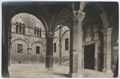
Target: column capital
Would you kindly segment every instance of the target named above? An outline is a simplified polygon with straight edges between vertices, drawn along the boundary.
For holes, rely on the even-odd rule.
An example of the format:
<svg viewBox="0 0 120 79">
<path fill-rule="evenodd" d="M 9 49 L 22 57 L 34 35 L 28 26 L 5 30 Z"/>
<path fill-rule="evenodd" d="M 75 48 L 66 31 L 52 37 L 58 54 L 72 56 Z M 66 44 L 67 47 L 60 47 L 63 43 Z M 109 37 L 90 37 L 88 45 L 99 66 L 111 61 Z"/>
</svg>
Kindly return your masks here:
<svg viewBox="0 0 120 79">
<path fill-rule="evenodd" d="M 80 22 L 82 22 L 84 20 L 85 16 L 85 12 L 84 12 L 80 10 L 78 10 L 78 15 L 77 16 Z"/>
<path fill-rule="evenodd" d="M 80 10 L 76 11 L 74 11 L 73 14 L 74 14 L 73 19 L 73 21 L 78 21 L 78 20 L 82 22 L 85 16 L 85 12 L 84 12 Z"/>
<path fill-rule="evenodd" d="M 102 31 L 104 35 L 108 35 L 107 34 L 112 32 L 112 28 L 104 28 Z"/>
<path fill-rule="evenodd" d="M 73 54 L 77 54 L 78 53 L 77 50 L 73 50 Z"/>
<path fill-rule="evenodd" d="M 49 32 L 46 32 L 47 37 L 52 38 L 53 38 L 54 34 L 55 33 L 51 31 L 47 31 Z"/>
<path fill-rule="evenodd" d="M 111 33 L 113 28 L 108 28 L 108 32 L 110 32 Z"/>
<path fill-rule="evenodd" d="M 76 10 L 73 10 L 73 16 L 76 16 L 77 12 Z"/>
</svg>

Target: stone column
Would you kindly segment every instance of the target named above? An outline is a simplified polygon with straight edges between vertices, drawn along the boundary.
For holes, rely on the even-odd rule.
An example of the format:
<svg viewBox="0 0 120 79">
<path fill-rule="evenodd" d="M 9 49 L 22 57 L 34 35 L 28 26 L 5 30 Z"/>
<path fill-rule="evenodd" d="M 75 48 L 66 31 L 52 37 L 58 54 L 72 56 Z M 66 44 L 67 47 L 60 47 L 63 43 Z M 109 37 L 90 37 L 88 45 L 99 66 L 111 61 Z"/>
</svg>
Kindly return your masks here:
<svg viewBox="0 0 120 79">
<path fill-rule="evenodd" d="M 100 43 L 99 38 L 99 33 L 97 32 L 95 32 L 95 38 L 94 36 L 95 44 L 95 70 L 98 70 L 98 55 L 100 51 L 99 50 Z"/>
<path fill-rule="evenodd" d="M 2 19 L 3 17 L 2 22 L 2 28 L 3 26 L 2 31 L 2 66 L 1 64 L 2 68 L 1 70 L 3 71 L 1 71 L 2 73 L 1 72 L 2 77 L 9 77 L 10 76 L 9 73 L 8 68 L 9 62 L 10 58 L 9 60 L 10 56 L 9 58 L 10 53 L 9 50 L 10 39 L 9 36 L 10 38 L 10 33 L 9 32 L 11 28 L 10 20 L 8 18 L 10 17 L 6 16 L 9 14 L 5 14 L 8 13 L 5 11 L 8 11 L 4 8 L 3 10 L 4 14 L 1 15 L 3 16 Z"/>
<path fill-rule="evenodd" d="M 104 48 L 104 67 L 103 71 L 110 73 L 112 72 L 111 67 L 111 38 L 112 28 L 107 28 L 103 30 L 104 38 L 104 45 L 103 43 L 104 47 L 103 50 Z"/>
<path fill-rule="evenodd" d="M 47 44 L 46 51 L 46 67 L 48 70 L 52 70 L 53 68 L 53 34 L 54 33 L 50 32 L 46 34 L 46 46 Z"/>
<path fill-rule="evenodd" d="M 81 11 L 78 11 L 77 15 L 76 12 L 73 18 L 73 27 L 71 27 L 70 34 L 70 50 L 71 48 L 70 53 L 70 73 L 71 77 L 83 77 L 83 54 L 82 50 L 83 48 L 82 44 L 83 40 L 82 42 L 83 37 L 82 24 L 81 24 L 85 16 L 85 13 Z"/>
<path fill-rule="evenodd" d="M 59 56 L 60 60 L 59 64 L 61 65 L 62 61 L 61 62 L 62 58 L 62 51 L 61 38 L 61 29 L 62 25 L 60 25 L 59 34 Z"/>
<path fill-rule="evenodd" d="M 95 70 L 98 70 L 98 59 L 99 47 L 99 40 L 97 40 L 95 44 Z"/>
</svg>

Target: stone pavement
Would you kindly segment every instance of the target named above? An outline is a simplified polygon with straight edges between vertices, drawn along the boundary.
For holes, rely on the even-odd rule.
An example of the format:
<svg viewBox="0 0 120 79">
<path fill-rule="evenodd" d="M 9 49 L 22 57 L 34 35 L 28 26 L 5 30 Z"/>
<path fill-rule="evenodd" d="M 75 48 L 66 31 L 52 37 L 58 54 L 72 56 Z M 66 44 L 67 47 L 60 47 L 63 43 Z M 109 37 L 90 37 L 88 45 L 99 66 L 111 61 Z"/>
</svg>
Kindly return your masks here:
<svg viewBox="0 0 120 79">
<path fill-rule="evenodd" d="M 69 78 L 68 74 L 69 72 L 69 67 L 67 66 L 60 65 L 54 64 L 53 69 L 54 70 L 49 70 L 49 71 L 46 69 L 44 64 L 14 64 L 10 65 L 9 69 L 10 77 L 15 78 L 66 78 L 64 77 Z M 113 74 L 111 73 L 106 73 L 93 70 L 86 69 L 85 68 L 83 73 L 85 78 L 90 78 L 88 77 L 92 78 L 90 77 L 98 78 L 102 78 L 100 77 L 104 78 L 109 77 L 109 78 L 113 76 Z"/>
</svg>

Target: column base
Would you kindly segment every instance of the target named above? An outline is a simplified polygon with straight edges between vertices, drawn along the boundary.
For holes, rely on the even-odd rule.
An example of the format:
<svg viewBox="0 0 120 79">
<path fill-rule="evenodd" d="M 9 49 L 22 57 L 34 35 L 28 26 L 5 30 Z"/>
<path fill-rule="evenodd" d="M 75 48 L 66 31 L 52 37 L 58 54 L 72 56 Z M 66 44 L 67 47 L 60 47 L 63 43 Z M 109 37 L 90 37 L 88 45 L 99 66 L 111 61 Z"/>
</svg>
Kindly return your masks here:
<svg viewBox="0 0 120 79">
<path fill-rule="evenodd" d="M 104 72 L 106 72 L 106 69 L 101 70 Z"/>
<path fill-rule="evenodd" d="M 2 77 L 10 77 L 9 72 L 2 72 Z"/>
<path fill-rule="evenodd" d="M 105 72 L 109 73 L 112 73 L 112 70 L 108 70 Z"/>
<path fill-rule="evenodd" d="M 83 78 L 83 74 L 79 73 L 69 73 L 69 77 L 76 78 Z"/>
<path fill-rule="evenodd" d="M 46 68 L 45 70 L 48 72 L 53 72 L 55 70 L 52 68 Z"/>
<path fill-rule="evenodd" d="M 95 68 L 96 71 L 98 71 L 98 68 Z"/>
<path fill-rule="evenodd" d="M 112 73 L 112 70 L 109 70 L 103 69 L 103 72 L 110 73 Z"/>
<path fill-rule="evenodd" d="M 95 66 L 95 70 L 98 70 L 98 68 L 99 67 Z"/>
</svg>

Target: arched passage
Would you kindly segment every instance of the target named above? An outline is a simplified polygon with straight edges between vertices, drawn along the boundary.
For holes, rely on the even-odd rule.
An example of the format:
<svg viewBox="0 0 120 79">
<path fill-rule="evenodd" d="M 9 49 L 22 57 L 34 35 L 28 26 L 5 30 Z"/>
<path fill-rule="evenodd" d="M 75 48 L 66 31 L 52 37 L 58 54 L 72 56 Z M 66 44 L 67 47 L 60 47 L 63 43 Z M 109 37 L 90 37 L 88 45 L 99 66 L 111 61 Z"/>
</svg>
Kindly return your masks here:
<svg viewBox="0 0 120 79">
<path fill-rule="evenodd" d="M 67 26 L 61 25 L 57 25 L 57 26 L 54 33 L 54 37 L 53 42 L 54 46 L 53 50 L 54 48 L 54 54 L 53 55 L 57 58 L 55 59 L 58 64 L 58 61 L 60 65 L 63 64 L 65 64 L 66 61 L 66 65 L 70 66 L 69 65 L 69 56 L 70 44 L 70 40 L 69 42 L 70 38 L 70 30 Z"/>
<path fill-rule="evenodd" d="M 95 51 L 98 52 L 98 53 L 95 57 L 95 61 L 98 61 L 95 64 L 97 63 L 97 70 L 104 71 L 109 73 L 113 72 L 111 70 L 112 62 L 111 64 L 112 60 L 111 62 L 112 58 L 112 52 L 110 51 L 113 51 L 113 47 L 111 46 L 113 42 L 113 40 L 111 41 L 112 38 L 110 37 L 112 36 L 111 33 L 115 30 L 111 30 L 116 28 L 114 27 L 110 27 L 112 26 L 111 23 L 112 23 L 110 18 L 113 18 L 114 17 L 113 12 L 117 15 L 117 10 L 115 8 L 117 5 L 117 3 L 115 7 L 115 2 L 114 4 L 110 3 L 106 3 L 106 4 L 102 2 L 100 3 L 87 3 L 87 4 L 84 10 L 86 14 L 86 16 L 83 23 L 84 38 L 86 38 L 87 35 L 85 33 L 89 32 L 88 35 L 88 37 L 91 33 L 90 32 L 90 30 L 87 30 L 87 26 L 89 29 L 94 29 L 94 27 L 98 28 L 99 30 L 95 35 L 99 37 L 98 38 L 97 40 L 96 38 L 96 41 L 99 40 L 98 44 L 95 44 Z M 93 39 L 89 38 L 86 39 L 88 40 L 84 39 L 84 41 L 88 41 L 87 45 L 89 45 L 89 41 L 92 40 L 94 40 L 94 38 Z M 98 51 L 96 51 L 96 46 L 98 46 L 97 48 L 99 48 Z M 94 33 L 92 34 L 93 36 L 89 36 L 91 37 L 95 37 L 94 36 Z M 91 31 L 91 32 L 95 32 L 93 31 Z M 93 15 L 90 14 L 92 13 Z M 97 34 L 98 32 L 98 35 L 96 35 Z M 106 6 L 110 6 L 108 7 Z M 114 21 L 113 19 L 112 21 Z M 97 56 L 97 60 L 96 58 Z M 111 6 L 111 9 L 110 7 Z M 112 11 L 113 10 L 115 11 Z M 93 24 L 95 25 L 92 25 Z"/>
<path fill-rule="evenodd" d="M 13 16 L 19 13 L 29 13 L 34 15 L 38 17 L 39 18 L 41 18 L 41 16 L 37 11 L 35 12 L 36 11 L 32 9 L 32 11 L 30 7 L 29 8 L 21 7 L 15 7 L 11 9 L 7 9 L 4 5 L 3 13 L 4 11 L 3 17 L 4 15 L 3 20 L 3 35 L 1 36 L 5 36 L 8 35 L 8 37 L 3 37 L 4 41 L 3 39 L 3 46 L 4 44 L 3 48 L 8 49 L 8 50 L 3 51 L 5 50 L 2 51 L 6 53 L 2 54 L 3 56 L 3 60 L 2 58 L 3 62 L 2 60 L 3 64 L 2 63 L 3 67 L 2 65 L 3 69 L 2 67 L 3 71 L 4 74 L 2 75 L 5 76 L 3 75 L 8 76 L 6 75 L 8 72 L 7 73 L 8 69 L 7 71 L 8 67 L 8 64 L 7 66 L 9 58 L 9 53 L 8 53 L 10 49 L 9 50 L 10 43 L 11 37 L 10 32 L 11 34 L 11 18 L 15 17 Z M 42 18 L 42 22 L 43 22 L 44 26 L 47 26 L 47 22 L 46 24 L 45 20 L 43 20 L 45 18 Z M 45 27 L 44 34 L 46 29 Z"/>
<path fill-rule="evenodd" d="M 112 21 L 110 15 L 111 17 L 111 11 L 115 12 L 114 11 L 114 5 L 110 5 L 113 3 L 102 3 L 92 2 L 94 3 L 87 2 L 88 5 L 84 6 L 84 3 L 74 2 L 77 3 L 75 10 L 73 9 L 72 11 L 71 2 L 66 3 L 64 4 L 60 2 L 61 3 L 50 3 L 50 5 L 48 5 L 49 3 L 30 2 L 30 3 L 22 2 L 24 3 L 15 4 L 17 3 L 9 3 L 3 4 L 3 28 L 2 39 L 3 37 L 2 43 L 3 47 L 2 60 L 2 72 L 3 76 L 8 76 L 8 64 L 9 58 L 8 58 L 10 53 L 9 52 L 10 40 L 12 39 L 10 34 L 11 32 L 11 23 L 10 21 L 13 16 L 19 13 L 28 13 L 33 15 L 40 19 L 45 27 L 46 37 L 47 42 L 46 43 L 47 47 L 46 54 L 46 68 L 51 69 L 53 66 L 53 43 L 55 27 L 58 25 L 65 25 L 69 27 L 70 27 L 70 70 L 70 74 L 73 78 L 73 76 L 78 76 L 78 75 L 83 77 L 84 63 L 83 59 L 84 56 L 82 52 L 83 44 L 86 45 L 89 43 L 84 43 L 83 40 L 86 41 L 86 36 L 91 36 L 88 40 L 88 38 L 87 37 L 87 42 L 93 41 L 94 39 L 98 39 L 98 37 L 96 38 L 93 37 L 100 36 L 101 41 L 103 45 L 97 50 L 101 49 L 100 50 L 106 49 L 105 50 L 104 52 L 111 53 L 111 50 L 107 50 L 110 49 L 112 48 L 110 47 L 111 43 L 110 40 L 107 39 L 112 38 L 108 35 L 105 34 L 111 34 L 112 28 L 111 24 Z M 110 63 L 111 59 L 109 59 L 111 55 L 109 53 L 109 55 L 105 53 L 104 56 L 104 58 L 108 58 L 103 62 L 107 62 L 108 63 L 104 64 L 105 70 L 110 71 Z M 91 35 L 91 31 L 91 29 L 93 34 L 94 26 L 96 29 L 97 27 L 101 30 L 97 32 L 96 32 L 92 35 Z M 65 31 L 62 37 L 64 38 L 64 35 L 69 32 L 67 31 Z M 27 50 L 31 51 L 31 47 L 30 48 L 29 46 Z M 25 23 L 23 21 L 19 20 L 21 23 L 21 24 Z M 39 43 L 41 43 L 36 41 L 34 44 Z M 89 31 L 84 31 L 84 29 L 86 29 Z M 100 68 L 101 71 L 104 68 Z M 86 32 L 90 34 L 87 35 Z M 89 28 L 90 25 L 90 30 L 88 30 Z M 97 60 L 95 59 L 95 61 L 99 61 Z M 96 63 L 99 65 L 101 64 Z M 85 8 L 85 9 L 82 8 L 86 7 Z M 111 7 L 112 9 L 112 10 L 110 9 Z M 39 49 L 39 47 L 36 48 Z M 94 15 L 91 14 L 93 13 Z M 86 22 L 85 20 L 86 17 Z M 86 25 L 88 24 L 89 26 Z M 97 26 L 95 25 L 98 24 Z M 115 33 L 115 28 L 114 31 Z M 97 53 L 96 56 L 97 58 Z M 84 19 L 84 23 L 83 21 Z M 104 35 L 103 33 L 104 31 Z"/>
<path fill-rule="evenodd" d="M 101 16 L 100 16 L 102 12 L 101 9 L 97 6 L 99 5 L 92 3 L 94 4 L 90 4 L 88 3 L 85 8 L 84 10 L 85 14 L 86 12 L 84 20 L 82 24 L 83 32 L 83 41 L 84 39 L 83 43 L 84 59 L 84 66 L 85 70 L 86 68 L 90 69 L 101 70 L 102 72 L 103 66 L 103 62 L 104 64 L 103 60 L 104 58 L 103 53 L 103 49 L 101 49 L 103 45 L 102 42 L 103 41 L 102 30 L 104 27 L 104 25 L 102 24 L 104 24 L 102 20 L 103 16 L 102 15 L 102 19 Z M 91 52 L 89 51 L 89 55 L 87 51 L 89 50 L 89 49 L 90 47 Z M 89 63 L 89 60 L 93 61 L 91 62 L 93 63 Z M 99 8 L 100 10 L 98 10 Z M 91 56 L 91 60 L 90 58 Z"/>
<path fill-rule="evenodd" d="M 15 41 L 14 40 L 14 39 L 18 39 L 19 38 L 25 40 L 27 42 L 27 46 L 25 45 L 23 45 L 25 44 L 19 41 L 21 40 L 17 40 L 16 44 L 15 42 L 16 46 L 12 45 L 13 43 L 11 42 L 11 46 L 12 46 L 10 50 L 13 50 L 10 53 L 10 57 L 11 57 L 10 61 L 11 59 L 14 61 L 13 59 L 15 58 L 19 58 L 16 60 L 20 60 L 18 62 L 19 64 L 19 62 L 27 64 L 30 63 L 43 62 L 44 62 L 46 53 L 44 50 L 46 50 L 46 42 L 45 37 L 46 39 L 44 26 L 41 21 L 34 16 L 30 14 L 26 13 L 19 13 L 15 15 L 11 20 L 11 22 L 10 20 L 12 26 L 11 27 L 11 41 Z M 18 50 L 21 50 L 21 53 L 18 53 Z M 39 41 L 38 42 L 38 44 L 34 42 Z M 40 42 L 42 42 L 43 45 L 42 46 Z M 34 45 L 31 46 L 31 44 L 32 44 L 34 43 Z M 11 63 L 15 63 L 17 62 L 13 62 Z M 15 56 L 14 54 L 15 52 Z"/>
</svg>

